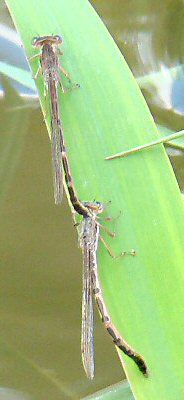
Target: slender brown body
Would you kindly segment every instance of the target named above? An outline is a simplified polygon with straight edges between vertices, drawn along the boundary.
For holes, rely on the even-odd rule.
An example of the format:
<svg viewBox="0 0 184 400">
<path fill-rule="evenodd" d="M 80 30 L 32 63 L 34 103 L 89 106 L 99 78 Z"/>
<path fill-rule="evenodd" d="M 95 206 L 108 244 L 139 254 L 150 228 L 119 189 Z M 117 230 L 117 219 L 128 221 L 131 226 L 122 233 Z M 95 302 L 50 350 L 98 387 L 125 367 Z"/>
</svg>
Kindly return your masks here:
<svg viewBox="0 0 184 400">
<path fill-rule="evenodd" d="M 131 347 L 122 337 L 111 321 L 109 314 L 104 301 L 99 278 L 97 259 L 97 252 L 99 237 L 99 224 L 97 221 L 97 215 L 103 211 L 103 206 L 100 202 L 90 203 L 85 202 L 84 205 L 90 210 L 90 215 L 84 217 L 82 223 L 82 227 L 80 239 L 80 243 L 83 253 L 83 290 L 82 313 L 82 324 L 81 347 L 82 357 L 84 368 L 89 379 L 93 379 L 94 375 L 94 342 L 93 311 L 92 292 L 95 296 L 96 302 L 103 322 L 108 332 L 113 339 L 114 344 L 136 363 L 140 371 L 147 377 L 148 372 L 146 364 L 142 356 L 137 353 Z"/>
<path fill-rule="evenodd" d="M 45 92 L 46 96 L 49 96 L 51 121 L 51 134 L 52 154 L 54 177 L 54 195 L 56 204 L 60 203 L 62 199 L 63 186 L 62 165 L 64 170 L 65 178 L 71 202 L 76 212 L 84 216 L 88 214 L 88 210 L 78 198 L 76 193 L 71 174 L 64 141 L 63 129 L 62 126 L 59 109 L 58 92 L 58 85 L 60 84 L 64 92 L 64 88 L 60 78 L 60 71 L 70 80 L 68 74 L 61 66 L 58 59 L 58 55 L 63 53 L 58 49 L 58 45 L 62 43 L 62 38 L 57 35 L 53 36 L 35 37 L 32 42 L 33 47 L 40 48 L 42 52 L 32 57 L 32 59 L 38 57 L 40 58 L 40 67 L 35 77 L 37 77 L 40 70 L 43 74 L 45 86 Z"/>
</svg>

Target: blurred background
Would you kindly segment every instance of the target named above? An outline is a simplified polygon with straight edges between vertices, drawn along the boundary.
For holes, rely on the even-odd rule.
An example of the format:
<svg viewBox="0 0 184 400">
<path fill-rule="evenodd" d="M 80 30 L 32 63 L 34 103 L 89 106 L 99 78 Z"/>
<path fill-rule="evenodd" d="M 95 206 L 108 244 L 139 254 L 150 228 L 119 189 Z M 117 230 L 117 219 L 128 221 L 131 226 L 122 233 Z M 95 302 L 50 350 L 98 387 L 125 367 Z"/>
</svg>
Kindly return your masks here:
<svg viewBox="0 0 184 400">
<path fill-rule="evenodd" d="M 115 349 L 106 333 L 97 313 L 95 319 L 95 337 L 96 375 L 93 382 L 88 381 L 82 367 L 80 351 L 82 258 L 77 241 L 77 235 L 66 199 L 59 208 L 54 205 L 53 194 L 50 146 L 49 139 L 40 109 L 36 89 L 30 89 L 1 74 L 0 79 L 0 107 L 1 123 L 0 146 L 0 275 L 0 373 L 1 379 L 0 400 L 41 400 L 78 399 L 86 395 L 123 379 L 124 375 Z M 106 25 L 123 54 L 140 86 L 156 122 L 164 128 L 173 131 L 184 129 L 184 93 L 183 50 L 182 40 L 184 27 L 184 3 L 180 1 L 137 0 L 92 0 L 92 4 Z M 0 0 L 0 26 L 1 62 L 30 72 L 20 41 L 4 3 Z M 168 152 L 182 192 L 184 186 L 183 151 L 169 148 Z"/>
</svg>

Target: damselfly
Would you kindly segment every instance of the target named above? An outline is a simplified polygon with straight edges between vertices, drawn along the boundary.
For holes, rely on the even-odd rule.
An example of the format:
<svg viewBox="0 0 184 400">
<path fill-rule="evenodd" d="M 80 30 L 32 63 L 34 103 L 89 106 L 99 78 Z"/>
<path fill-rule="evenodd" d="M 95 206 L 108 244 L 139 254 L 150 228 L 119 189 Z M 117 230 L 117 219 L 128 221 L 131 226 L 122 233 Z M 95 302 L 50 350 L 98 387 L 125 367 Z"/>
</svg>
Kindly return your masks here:
<svg viewBox="0 0 184 400">
<path fill-rule="evenodd" d="M 67 79 L 71 82 L 69 75 L 59 63 L 58 54 L 62 55 L 63 53 L 58 47 L 63 41 L 61 37 L 57 35 L 54 36 L 45 36 L 33 38 L 32 43 L 33 47 L 42 49 L 40 53 L 33 56 L 31 59 L 40 58 L 40 65 L 35 76 L 35 80 L 41 72 L 43 74 L 45 89 L 45 96 L 49 97 L 51 124 L 51 140 L 52 154 L 54 190 L 55 203 L 57 204 L 61 202 L 63 193 L 63 187 L 62 164 L 64 170 L 66 183 L 68 188 L 71 202 L 76 212 L 82 215 L 88 215 L 88 210 L 78 199 L 73 182 L 71 174 L 64 141 L 63 129 L 62 126 L 59 109 L 58 94 L 58 85 L 60 85 L 64 93 L 65 89 L 60 78 L 60 72 L 65 75 Z"/>
<path fill-rule="evenodd" d="M 122 337 L 113 324 L 111 320 L 104 302 L 100 282 L 98 273 L 97 254 L 98 242 L 100 237 L 99 229 L 101 225 L 97 220 L 98 216 L 103 210 L 103 205 L 99 202 L 83 202 L 84 206 L 88 208 L 89 212 L 89 216 L 83 216 L 82 225 L 80 236 L 80 246 L 83 252 L 83 285 L 82 308 L 82 323 L 81 346 L 82 358 L 85 371 L 89 379 L 93 379 L 95 366 L 94 357 L 94 341 L 93 306 L 93 300 L 92 295 L 94 294 L 99 311 L 103 322 L 109 334 L 111 335 L 116 346 L 120 349 L 136 363 L 140 371 L 147 377 L 148 372 L 146 364 L 141 355 L 134 351 L 131 347 Z M 128 253 L 134 255 L 134 250 Z M 125 251 L 122 255 L 127 254 Z"/>
</svg>

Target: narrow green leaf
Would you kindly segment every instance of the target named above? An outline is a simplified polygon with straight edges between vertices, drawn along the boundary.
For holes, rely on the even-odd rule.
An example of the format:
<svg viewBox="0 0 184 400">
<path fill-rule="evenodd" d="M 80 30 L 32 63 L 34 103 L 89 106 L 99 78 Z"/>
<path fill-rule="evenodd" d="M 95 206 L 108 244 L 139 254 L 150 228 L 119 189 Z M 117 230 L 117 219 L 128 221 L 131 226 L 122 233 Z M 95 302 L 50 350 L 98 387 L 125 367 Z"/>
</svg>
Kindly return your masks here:
<svg viewBox="0 0 184 400">
<path fill-rule="evenodd" d="M 28 87 L 33 90 L 35 90 L 35 83 L 31 76 L 31 73 L 22 69 L 2 62 L 0 62 L 0 72 L 22 84 Z"/>
<path fill-rule="evenodd" d="M 120 400 L 118 399 L 125 400 L 133 400 L 134 398 L 131 392 L 130 386 L 129 385 L 127 381 L 123 381 L 125 382 L 118 383 L 108 387 L 105 389 L 99 391 L 90 396 L 88 396 L 82 399 L 83 400 Z"/>
<path fill-rule="evenodd" d="M 184 150 L 184 136 L 182 136 L 178 138 L 171 141 L 167 142 L 167 146 L 168 144 L 169 146 L 183 150 Z M 179 133 L 182 131 L 176 132 L 172 131 L 172 130 L 160 125 L 157 125 L 158 132 L 160 133 L 161 137 L 169 136 L 175 133 Z"/>
<path fill-rule="evenodd" d="M 143 377 L 134 363 L 121 353 L 120 357 L 130 381 L 133 392 L 136 399 L 154 399 L 158 397 L 169 400 L 184 397 L 183 383 L 184 377 L 183 363 L 184 357 L 183 334 L 184 324 L 183 301 L 184 297 L 183 248 L 183 233 L 184 229 L 183 204 L 178 186 L 168 159 L 162 145 L 148 152 L 142 152 L 132 157 L 106 162 L 104 158 L 119 151 L 123 148 L 130 148 L 157 138 L 158 134 L 147 106 L 134 79 L 123 58 L 105 27 L 87 1 L 83 0 L 45 0 L 26 2 L 22 0 L 9 0 L 7 3 L 17 28 L 21 35 L 28 56 L 35 54 L 31 46 L 31 40 L 34 35 L 61 34 L 64 40 L 63 48 L 64 56 L 60 58 L 63 65 L 69 72 L 74 82 L 80 82 L 81 88 L 67 94 L 60 94 L 61 112 L 69 158 L 74 180 L 80 199 L 89 201 L 94 199 L 107 203 L 111 200 L 111 204 L 106 209 L 106 214 L 116 217 L 121 209 L 122 214 L 118 221 L 117 237 L 113 241 L 107 238 L 109 244 L 117 255 L 123 250 L 136 249 L 136 257 L 129 256 L 115 260 L 111 259 L 100 243 L 98 255 L 100 275 L 104 295 L 112 320 L 129 343 L 144 356 L 149 368 L 150 374 L 148 379 Z M 43 80 L 41 76 L 37 82 L 43 109 L 47 110 L 43 92 Z M 32 65 L 35 74 L 39 63 L 35 61 Z"/>
</svg>

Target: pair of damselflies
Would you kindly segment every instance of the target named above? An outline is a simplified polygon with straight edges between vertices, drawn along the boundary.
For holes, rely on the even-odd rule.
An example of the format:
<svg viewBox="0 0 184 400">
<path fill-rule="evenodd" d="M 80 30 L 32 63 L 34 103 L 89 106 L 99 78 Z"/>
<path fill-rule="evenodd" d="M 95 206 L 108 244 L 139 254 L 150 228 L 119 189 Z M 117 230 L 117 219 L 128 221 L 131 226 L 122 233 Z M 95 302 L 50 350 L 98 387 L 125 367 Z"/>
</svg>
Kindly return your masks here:
<svg viewBox="0 0 184 400">
<path fill-rule="evenodd" d="M 77 196 L 71 174 L 64 141 L 63 130 L 59 111 L 58 90 L 59 84 L 64 92 L 65 91 L 60 78 L 60 71 L 64 74 L 71 83 L 69 75 L 59 63 L 58 55 L 63 54 L 58 47 L 62 42 L 62 38 L 58 35 L 52 36 L 35 37 L 32 42 L 34 48 L 40 48 L 41 52 L 30 58 L 33 59 L 40 58 L 40 65 L 35 77 L 36 79 L 41 72 L 44 78 L 45 96 L 49 99 L 51 124 L 51 142 L 53 170 L 54 194 L 56 204 L 61 203 L 63 192 L 63 179 L 62 168 L 63 168 L 66 182 L 71 202 L 76 212 L 83 216 L 80 238 L 80 243 L 83 253 L 83 285 L 82 308 L 82 324 L 81 347 L 83 363 L 87 376 L 92 380 L 94 376 L 94 355 L 93 310 L 93 293 L 95 296 L 97 305 L 104 324 L 109 334 L 111 335 L 116 346 L 120 349 L 136 363 L 140 371 L 146 376 L 147 374 L 147 367 L 141 355 L 134 351 L 128 343 L 121 336 L 113 324 L 108 313 L 103 297 L 98 274 L 97 254 L 98 242 L 100 237 L 99 233 L 99 229 L 101 225 L 97 220 L 99 215 L 103 210 L 103 205 L 99 202 L 81 202 Z"/>
</svg>

